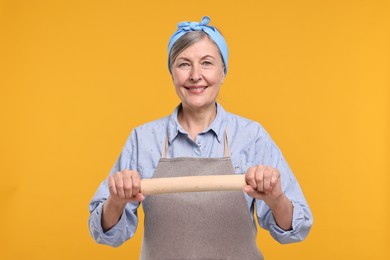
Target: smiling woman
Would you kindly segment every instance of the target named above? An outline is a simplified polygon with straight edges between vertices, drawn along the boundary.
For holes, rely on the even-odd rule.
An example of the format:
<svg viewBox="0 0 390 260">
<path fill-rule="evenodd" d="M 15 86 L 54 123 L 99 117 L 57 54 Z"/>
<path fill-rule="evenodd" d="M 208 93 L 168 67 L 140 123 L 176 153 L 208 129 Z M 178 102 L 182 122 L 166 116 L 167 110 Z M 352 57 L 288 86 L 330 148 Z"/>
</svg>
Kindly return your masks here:
<svg viewBox="0 0 390 260">
<path fill-rule="evenodd" d="M 183 109 L 179 111 L 179 121 L 185 130 L 189 132 L 191 138 L 195 139 L 197 134 L 208 126 L 216 116 L 216 112 L 215 102 L 219 92 L 220 86 L 223 82 L 225 76 L 224 71 L 224 64 L 218 48 L 216 44 L 206 36 L 207 34 L 203 32 L 196 31 L 196 32 L 186 34 L 180 39 L 189 37 L 193 34 L 203 35 L 193 44 L 180 52 L 176 59 L 173 56 L 171 59 L 172 67 L 170 68 L 174 85 L 177 94 L 181 100 Z M 189 118 L 194 117 L 189 115 L 185 117 L 184 113 L 201 114 L 204 124 L 197 124 L 192 126 Z M 184 120 L 186 117 L 187 121 Z"/>
<path fill-rule="evenodd" d="M 133 130 L 118 160 L 115 164 L 108 177 L 100 186 L 90 204 L 90 232 L 97 242 L 114 246 L 119 246 L 134 235 L 138 222 L 137 210 L 141 202 L 145 213 L 144 232 L 141 259 L 264 259 L 256 244 L 256 230 L 253 219 L 255 207 L 257 220 L 279 243 L 289 243 L 302 241 L 307 236 L 312 224 L 312 214 L 296 179 L 279 149 L 259 123 L 244 118 L 227 112 L 216 101 L 228 68 L 228 54 L 226 42 L 216 28 L 208 25 L 210 18 L 204 17 L 200 23 L 192 22 L 179 23 L 178 29 L 173 35 L 169 43 L 168 63 L 174 86 L 181 103 L 170 116 L 148 123 Z M 219 175 L 225 179 L 230 175 L 243 175 L 241 179 L 245 181 L 243 191 L 215 191 L 178 193 L 145 196 L 141 191 L 141 179 L 208 175 Z"/>
</svg>

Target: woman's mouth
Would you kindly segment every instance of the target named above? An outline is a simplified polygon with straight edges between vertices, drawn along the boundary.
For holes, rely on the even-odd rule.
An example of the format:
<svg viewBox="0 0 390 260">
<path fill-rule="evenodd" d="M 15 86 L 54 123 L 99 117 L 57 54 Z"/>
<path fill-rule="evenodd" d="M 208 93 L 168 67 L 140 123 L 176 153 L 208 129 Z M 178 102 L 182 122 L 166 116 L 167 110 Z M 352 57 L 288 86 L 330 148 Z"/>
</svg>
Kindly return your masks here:
<svg viewBox="0 0 390 260">
<path fill-rule="evenodd" d="M 184 87 L 188 90 L 190 91 L 188 92 L 195 94 L 199 94 L 203 92 L 204 92 L 204 90 L 209 86 L 192 86 L 190 87 Z"/>
</svg>

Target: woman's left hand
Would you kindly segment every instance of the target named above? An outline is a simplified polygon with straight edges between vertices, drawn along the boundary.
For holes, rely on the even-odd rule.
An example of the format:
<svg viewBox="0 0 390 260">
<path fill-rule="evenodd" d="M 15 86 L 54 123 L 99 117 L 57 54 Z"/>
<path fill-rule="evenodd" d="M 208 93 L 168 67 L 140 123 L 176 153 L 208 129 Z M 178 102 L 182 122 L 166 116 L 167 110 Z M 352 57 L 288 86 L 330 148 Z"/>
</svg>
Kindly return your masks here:
<svg viewBox="0 0 390 260">
<path fill-rule="evenodd" d="M 278 203 L 284 194 L 281 187 L 281 183 L 280 174 L 278 170 L 269 166 L 257 165 L 249 168 L 245 175 L 245 179 L 247 184 L 243 190 L 250 196 L 254 198 L 262 200 L 271 208 Z"/>
<path fill-rule="evenodd" d="M 269 166 L 257 165 L 249 168 L 245 175 L 247 185 L 244 187 L 244 191 L 250 196 L 256 199 L 263 200 L 270 208 L 272 212 L 279 227 L 280 227 L 284 230 L 292 230 L 292 224 L 293 206 L 291 202 L 285 195 L 281 187 L 281 181 L 280 174 L 278 170 Z"/>
</svg>

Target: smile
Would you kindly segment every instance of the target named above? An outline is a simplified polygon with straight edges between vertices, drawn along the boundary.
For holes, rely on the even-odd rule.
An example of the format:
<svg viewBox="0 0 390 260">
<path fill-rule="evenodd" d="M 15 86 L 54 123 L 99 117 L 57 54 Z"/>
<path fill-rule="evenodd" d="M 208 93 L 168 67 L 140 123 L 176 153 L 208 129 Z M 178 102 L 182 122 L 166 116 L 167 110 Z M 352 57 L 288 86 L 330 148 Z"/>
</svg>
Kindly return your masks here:
<svg viewBox="0 0 390 260">
<path fill-rule="evenodd" d="M 202 93 L 208 86 L 201 87 L 197 86 L 193 87 L 184 87 L 192 93 L 197 94 Z"/>
</svg>

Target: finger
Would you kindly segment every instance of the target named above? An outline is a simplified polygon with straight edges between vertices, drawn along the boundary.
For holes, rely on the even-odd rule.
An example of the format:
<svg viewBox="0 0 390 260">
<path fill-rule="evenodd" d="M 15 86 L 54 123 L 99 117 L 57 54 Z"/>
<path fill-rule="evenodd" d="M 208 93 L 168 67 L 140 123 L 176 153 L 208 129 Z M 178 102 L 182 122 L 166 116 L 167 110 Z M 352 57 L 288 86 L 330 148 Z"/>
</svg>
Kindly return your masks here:
<svg viewBox="0 0 390 260">
<path fill-rule="evenodd" d="M 114 196 L 115 198 L 117 195 L 117 191 L 115 183 L 114 178 L 111 174 L 108 179 L 108 186 L 110 194 Z"/>
<path fill-rule="evenodd" d="M 254 189 L 253 188 L 252 186 L 248 185 L 247 184 L 244 188 L 244 192 L 245 192 L 251 197 L 257 199 L 263 199 L 263 194 Z"/>
<path fill-rule="evenodd" d="M 263 172 L 263 191 L 266 193 L 270 192 L 272 185 L 271 187 L 271 183 L 272 173 L 273 171 L 271 167 L 265 167 L 264 171 Z"/>
<path fill-rule="evenodd" d="M 124 171 L 123 172 L 123 178 L 122 176 L 123 184 L 123 189 L 125 197 L 125 198 L 129 199 L 132 198 L 132 180 L 130 171 L 126 170 Z"/>
<path fill-rule="evenodd" d="M 265 167 L 262 165 L 258 165 L 256 168 L 255 174 L 255 178 L 257 185 L 257 191 L 262 192 L 264 191 L 264 171 Z"/>
<path fill-rule="evenodd" d="M 253 189 L 257 189 L 257 186 L 255 178 L 255 173 L 256 167 L 251 167 L 247 170 L 247 174 L 246 172 L 245 177 L 246 183 L 253 187 Z"/>
<path fill-rule="evenodd" d="M 117 192 L 117 196 L 120 198 L 124 199 L 125 197 L 124 189 L 123 184 L 123 176 L 122 172 L 118 172 L 118 174 L 113 175 L 114 179 Z"/>
<path fill-rule="evenodd" d="M 271 186 L 273 187 L 279 184 L 280 180 L 280 174 L 278 170 L 277 169 L 273 169 L 272 174 L 271 182 Z"/>
<path fill-rule="evenodd" d="M 247 184 L 244 188 L 244 192 L 249 193 L 253 193 L 255 191 L 252 186 L 248 185 Z"/>
<path fill-rule="evenodd" d="M 138 193 L 134 196 L 134 200 L 137 201 L 142 202 L 145 198 L 145 197 L 142 193 Z"/>
<path fill-rule="evenodd" d="M 132 174 L 132 195 L 133 197 L 137 195 L 140 191 L 140 188 L 141 180 L 140 176 L 138 172 L 134 171 Z"/>
<path fill-rule="evenodd" d="M 251 185 L 246 185 L 244 188 L 244 192 L 246 192 L 249 196 L 254 197 L 255 197 L 256 193 L 256 190 L 254 189 L 253 188 Z"/>
<path fill-rule="evenodd" d="M 271 188 L 272 192 L 276 192 L 281 191 L 281 185 L 280 172 L 276 169 L 274 169 L 272 174 L 271 183 Z"/>
</svg>

